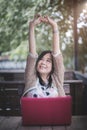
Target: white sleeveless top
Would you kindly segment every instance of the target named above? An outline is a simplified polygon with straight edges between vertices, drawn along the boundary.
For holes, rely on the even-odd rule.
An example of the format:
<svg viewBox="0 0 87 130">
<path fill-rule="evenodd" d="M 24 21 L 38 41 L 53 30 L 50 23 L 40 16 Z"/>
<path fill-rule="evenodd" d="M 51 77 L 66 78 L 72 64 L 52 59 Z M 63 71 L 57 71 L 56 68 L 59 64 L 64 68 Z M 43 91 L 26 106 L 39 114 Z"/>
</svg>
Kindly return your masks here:
<svg viewBox="0 0 87 130">
<path fill-rule="evenodd" d="M 36 86 L 29 89 L 28 90 L 27 97 L 38 97 L 36 98 L 45 97 L 57 97 L 58 96 L 58 92 L 57 88 L 52 85 L 51 87 L 47 87 L 46 85 L 44 86 L 39 83 L 39 79 L 37 79 L 37 81 Z"/>
</svg>

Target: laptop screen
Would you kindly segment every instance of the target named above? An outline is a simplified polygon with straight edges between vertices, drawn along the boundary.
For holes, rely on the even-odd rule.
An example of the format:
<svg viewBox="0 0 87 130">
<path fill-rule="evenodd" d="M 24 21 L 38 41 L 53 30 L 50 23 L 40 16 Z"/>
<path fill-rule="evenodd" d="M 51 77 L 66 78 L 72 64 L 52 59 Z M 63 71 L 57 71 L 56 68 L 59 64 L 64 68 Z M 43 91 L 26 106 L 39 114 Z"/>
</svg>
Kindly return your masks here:
<svg viewBox="0 0 87 130">
<path fill-rule="evenodd" d="M 64 97 L 48 98 L 32 98 L 22 97 L 21 100 L 21 109 L 22 117 L 23 125 L 62 125 L 67 124 L 67 125 L 71 123 L 72 109 L 72 100 L 71 96 L 66 96 Z"/>
</svg>

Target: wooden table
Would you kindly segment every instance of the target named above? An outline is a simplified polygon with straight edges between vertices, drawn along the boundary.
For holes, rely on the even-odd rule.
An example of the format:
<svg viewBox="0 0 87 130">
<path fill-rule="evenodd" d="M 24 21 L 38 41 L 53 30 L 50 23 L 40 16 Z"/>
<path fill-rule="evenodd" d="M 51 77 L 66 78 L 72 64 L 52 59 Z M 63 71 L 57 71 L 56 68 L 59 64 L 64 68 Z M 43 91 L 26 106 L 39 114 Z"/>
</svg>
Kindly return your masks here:
<svg viewBox="0 0 87 130">
<path fill-rule="evenodd" d="M 70 126 L 25 126 L 27 127 L 23 126 L 22 125 L 22 118 L 20 116 L 16 117 L 17 116 L 14 117 L 10 116 L 12 117 L 5 116 L 7 117 L 3 116 L 0 116 L 0 130 L 87 130 L 87 116 L 72 116 L 72 122 Z"/>
</svg>

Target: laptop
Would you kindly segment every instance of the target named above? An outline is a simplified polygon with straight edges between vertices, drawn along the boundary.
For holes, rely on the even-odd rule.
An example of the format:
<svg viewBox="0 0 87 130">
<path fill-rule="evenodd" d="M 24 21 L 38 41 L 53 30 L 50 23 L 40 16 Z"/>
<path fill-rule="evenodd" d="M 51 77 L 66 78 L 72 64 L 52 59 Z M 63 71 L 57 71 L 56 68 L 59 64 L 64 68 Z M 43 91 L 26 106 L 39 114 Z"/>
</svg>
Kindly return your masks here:
<svg viewBox="0 0 87 130">
<path fill-rule="evenodd" d="M 22 120 L 22 124 L 25 125 L 29 126 L 29 125 L 33 126 L 40 125 L 38 126 L 43 125 L 69 125 L 71 124 L 72 108 L 72 100 L 71 96 L 63 96 L 65 97 L 61 97 L 47 98 L 34 98 L 22 97 L 21 100 L 21 108 Z"/>
</svg>

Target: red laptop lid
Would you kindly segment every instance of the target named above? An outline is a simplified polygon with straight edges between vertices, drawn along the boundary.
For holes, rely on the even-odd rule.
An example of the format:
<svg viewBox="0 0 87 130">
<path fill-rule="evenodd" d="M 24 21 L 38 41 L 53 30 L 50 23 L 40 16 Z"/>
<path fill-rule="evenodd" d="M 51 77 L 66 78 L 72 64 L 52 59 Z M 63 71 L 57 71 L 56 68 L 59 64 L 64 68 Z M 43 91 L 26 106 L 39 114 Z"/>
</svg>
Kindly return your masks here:
<svg viewBox="0 0 87 130">
<path fill-rule="evenodd" d="M 66 96 L 64 97 L 48 98 L 32 98 L 22 97 L 21 100 L 21 107 L 22 117 L 23 125 L 69 125 L 71 123 L 72 109 L 71 110 L 72 106 L 72 103 L 71 96 Z"/>
</svg>

